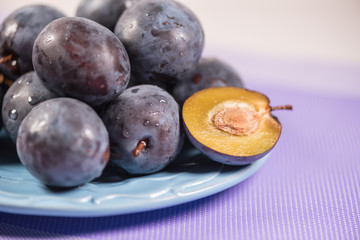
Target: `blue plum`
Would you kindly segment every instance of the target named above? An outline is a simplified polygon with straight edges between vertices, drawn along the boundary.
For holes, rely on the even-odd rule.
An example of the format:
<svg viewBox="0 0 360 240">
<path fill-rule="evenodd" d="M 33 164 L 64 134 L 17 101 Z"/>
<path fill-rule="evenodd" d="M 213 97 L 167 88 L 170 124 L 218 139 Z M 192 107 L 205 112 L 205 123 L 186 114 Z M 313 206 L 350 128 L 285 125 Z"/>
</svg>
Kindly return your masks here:
<svg viewBox="0 0 360 240">
<path fill-rule="evenodd" d="M 86 183 L 100 176 L 109 159 L 109 139 L 107 131 L 102 121 L 95 111 L 88 105 L 78 100 L 70 98 L 55 98 L 43 102 L 37 105 L 24 119 L 20 126 L 17 141 L 17 151 L 21 162 L 29 171 L 34 176 L 44 184 L 48 186 L 57 187 L 75 187 Z"/>
<path fill-rule="evenodd" d="M 2 106 L 2 104 L 4 96 L 3 90 L 0 85 L 0 106 Z M 2 128 L 3 122 L 2 124 L 2 120 L 0 117 L 0 131 Z"/>
<path fill-rule="evenodd" d="M 183 104 L 186 99 L 196 92 L 203 89 L 213 87 L 221 87 L 225 86 L 238 87 L 243 88 L 244 84 L 240 76 L 236 70 L 226 62 L 221 60 L 217 58 L 207 58 L 205 57 L 200 60 L 196 68 L 192 74 L 188 77 L 182 81 L 179 81 L 177 85 L 176 84 L 172 91 L 172 94 L 179 104 Z"/>
<path fill-rule="evenodd" d="M 9 88 L 6 93 L 3 101 L 2 110 L 2 119 L 4 127 L 9 136 L 15 144 L 19 127 L 22 121 L 31 110 L 38 104 L 49 99 L 56 97 L 56 96 L 45 88 L 42 83 L 39 79 L 34 71 L 29 71 L 31 72 L 26 73 L 17 79 Z"/>
<path fill-rule="evenodd" d="M 23 74 L 29 71 L 33 70 L 32 57 L 32 52 L 34 41 L 43 28 L 49 23 L 54 20 L 65 16 L 63 13 L 51 7 L 43 5 L 30 5 L 18 9 L 5 18 L 0 27 L 0 70 L 8 79 L 15 80 Z"/>
<path fill-rule="evenodd" d="M 138 2 L 122 14 L 118 21 L 114 31 L 125 47 L 129 55 L 133 74 L 136 79 L 142 83 L 149 84 L 155 84 L 166 88 L 170 88 L 177 82 L 189 74 L 194 68 L 201 57 L 204 45 L 204 33 L 201 25 L 197 17 L 184 5 L 172 0 L 144 0 Z"/>
<path fill-rule="evenodd" d="M 159 171 L 166 167 L 169 163 L 173 161 L 181 149 L 183 144 L 184 134 L 179 115 L 179 106 L 170 94 L 164 90 L 154 85 L 139 85 L 127 89 L 112 103 L 108 107 L 102 114 L 102 118 L 109 133 L 110 138 L 111 164 L 117 168 L 122 169 L 131 174 L 147 174 Z"/>
<path fill-rule="evenodd" d="M 118 20 L 122 13 L 128 8 L 132 6 L 136 2 L 140 0 L 82 0 L 79 5 L 76 12 L 76 16 L 80 17 L 84 17 L 90 19 L 99 23 L 104 26 L 113 31 Z"/>
<path fill-rule="evenodd" d="M 96 108 L 111 101 L 124 91 L 128 83 L 130 76 L 130 62 L 126 51 L 123 45 L 113 32 L 101 25 L 91 20 L 79 17 L 65 17 L 52 22 L 44 28 L 35 41 L 33 51 L 33 60 L 34 68 L 39 77 L 47 88 L 60 96 L 76 98 Z"/>
</svg>

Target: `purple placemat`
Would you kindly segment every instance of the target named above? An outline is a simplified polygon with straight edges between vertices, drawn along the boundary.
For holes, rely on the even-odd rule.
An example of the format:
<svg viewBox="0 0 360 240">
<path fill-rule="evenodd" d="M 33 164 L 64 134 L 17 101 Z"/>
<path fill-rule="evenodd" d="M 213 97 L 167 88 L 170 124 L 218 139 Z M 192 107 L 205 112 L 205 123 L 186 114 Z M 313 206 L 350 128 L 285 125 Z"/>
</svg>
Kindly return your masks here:
<svg viewBox="0 0 360 240">
<path fill-rule="evenodd" d="M 209 197 L 178 206 L 142 213 L 107 217 L 85 218 L 37 217 L 0 213 L 0 239 L 23 239 L 29 236 L 36 238 L 75 239 L 210 239 L 360 239 L 360 150 L 360 115 L 359 111 L 360 99 L 309 94 L 301 91 L 274 89 L 267 87 L 253 86 L 258 90 L 269 95 L 272 105 L 293 104 L 294 112 L 279 111 L 274 113 L 284 125 L 282 135 L 270 158 L 260 170 L 247 180 L 227 190 Z"/>
</svg>

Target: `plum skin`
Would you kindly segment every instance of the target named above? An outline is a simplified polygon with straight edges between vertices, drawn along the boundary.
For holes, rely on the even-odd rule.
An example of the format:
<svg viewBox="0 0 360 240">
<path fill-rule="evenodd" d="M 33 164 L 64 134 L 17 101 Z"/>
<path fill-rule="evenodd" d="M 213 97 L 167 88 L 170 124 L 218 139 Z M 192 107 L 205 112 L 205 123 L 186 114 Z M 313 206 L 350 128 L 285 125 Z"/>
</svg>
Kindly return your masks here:
<svg viewBox="0 0 360 240">
<path fill-rule="evenodd" d="M 109 138 L 105 127 L 97 113 L 88 105 L 75 99 L 67 98 L 55 98 L 43 102 L 38 105 L 25 117 L 20 126 L 17 141 L 17 151 L 21 162 L 31 174 L 47 186 L 58 187 L 73 187 L 84 184 L 100 176 L 109 159 Z"/>
<path fill-rule="evenodd" d="M 191 72 L 201 57 L 204 46 L 204 33 L 201 24 L 196 15 L 183 5 L 175 1 L 169 0 L 144 0 L 138 2 L 123 13 L 116 24 L 114 32 L 124 45 L 129 55 L 131 62 L 131 67 L 135 78 L 142 83 L 147 84 L 156 84 L 169 90 L 176 82 L 181 80 Z"/>
<path fill-rule="evenodd" d="M 79 5 L 76 12 L 76 16 L 80 17 L 84 17 L 92 20 L 97 22 L 106 27 L 110 30 L 113 31 L 118 20 L 122 13 L 128 8 L 132 6 L 136 2 L 140 0 L 82 0 Z"/>
<path fill-rule="evenodd" d="M 4 96 L 3 90 L 0 85 L 0 106 L 2 106 L 2 104 Z M 3 125 L 2 120 L 2 118 L 0 118 L 0 132 L 1 130 Z"/>
<path fill-rule="evenodd" d="M 231 86 L 243 88 L 244 84 L 238 72 L 227 63 L 219 59 L 215 58 L 203 57 L 199 62 L 194 70 L 190 76 L 183 80 L 178 82 L 172 90 L 172 94 L 179 104 L 183 104 L 187 98 L 196 92 L 206 88 L 215 87 Z"/>
<path fill-rule="evenodd" d="M 180 119 L 179 106 L 170 94 L 164 90 L 154 85 L 139 85 L 127 89 L 107 108 L 105 112 L 101 114 L 109 133 L 111 154 L 110 162 L 115 168 L 122 169 L 131 174 L 150 174 L 161 170 L 174 160 L 182 148 L 184 138 L 184 134 Z M 134 156 L 133 152 L 137 147 L 141 140 L 147 140 L 147 146 L 141 151 L 139 156 Z"/>
</svg>

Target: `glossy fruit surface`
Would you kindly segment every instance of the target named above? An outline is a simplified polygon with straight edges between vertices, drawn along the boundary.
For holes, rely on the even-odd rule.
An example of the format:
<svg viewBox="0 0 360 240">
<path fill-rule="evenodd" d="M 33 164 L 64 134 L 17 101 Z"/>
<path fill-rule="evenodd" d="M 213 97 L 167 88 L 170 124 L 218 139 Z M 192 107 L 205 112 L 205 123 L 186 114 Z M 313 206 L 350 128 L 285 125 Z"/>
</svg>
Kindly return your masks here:
<svg viewBox="0 0 360 240">
<path fill-rule="evenodd" d="M 137 3 L 122 14 L 116 26 L 114 31 L 124 45 L 130 57 L 132 70 L 135 78 L 143 83 L 148 83 L 160 85 L 166 87 L 172 86 L 180 79 L 189 74 L 195 67 L 201 56 L 204 44 L 204 35 L 201 24 L 195 15 L 185 6 L 175 1 L 169 0 L 144 0 Z"/>
<path fill-rule="evenodd" d="M 0 106 L 2 106 L 2 104 L 4 96 L 3 90 L 0 85 Z M 3 125 L 2 120 L 0 117 L 0 130 L 1 130 Z"/>
<path fill-rule="evenodd" d="M 33 70 L 32 57 L 32 50 L 35 39 L 44 27 L 53 20 L 66 16 L 64 14 L 51 7 L 43 5 L 30 5 L 18 9 L 12 13 L 4 20 L 0 26 L 0 70 L 8 79 L 15 80 L 23 74 L 29 71 Z"/>
<path fill-rule="evenodd" d="M 222 87 L 226 86 L 237 87 L 244 87 L 243 81 L 237 71 L 231 66 L 227 63 L 219 59 L 215 58 L 207 58 L 205 57 L 200 60 L 196 68 L 191 75 L 182 81 L 178 82 L 173 89 L 172 93 L 175 99 L 181 104 L 189 97 L 196 92 L 203 89 L 213 87 Z"/>
<path fill-rule="evenodd" d="M 15 144 L 19 127 L 22 121 L 31 110 L 38 104 L 42 102 L 55 97 L 55 95 L 45 88 L 42 83 L 39 79 L 34 71 L 32 71 L 23 75 L 16 80 L 9 88 L 6 93 L 3 101 L 2 110 L 2 118 L 4 127 L 10 138 L 11 138 Z"/>
<path fill-rule="evenodd" d="M 48 89 L 56 93 L 57 95 L 76 98 L 94 107 L 110 102 L 125 90 L 130 77 L 130 64 L 128 56 L 124 47 L 118 38 L 107 28 L 91 20 L 78 17 L 65 17 L 54 21 L 45 27 L 36 40 L 34 44 L 33 53 L 33 58 L 34 68 L 40 78 Z"/>
<path fill-rule="evenodd" d="M 74 187 L 88 182 L 100 176 L 109 159 L 109 141 L 108 134 L 104 125 L 100 118 L 92 108 L 86 104 L 75 99 L 69 98 L 54 98 L 41 103 L 34 108 L 24 119 L 20 126 L 17 141 L 17 151 L 21 162 L 29 171 L 33 175 L 46 185 L 57 187 Z"/>
<path fill-rule="evenodd" d="M 84 17 L 95 21 L 113 31 L 118 20 L 122 13 L 128 8 L 132 6 L 136 2 L 140 0 L 82 0 L 79 5 L 76 12 L 76 16 L 80 17 Z"/>
<path fill-rule="evenodd" d="M 183 140 L 183 133 L 180 124 L 178 104 L 168 92 L 156 86 L 150 85 L 139 85 L 127 89 L 112 103 L 102 115 L 102 118 L 106 126 L 110 136 L 111 152 L 111 163 L 118 168 L 120 168 L 132 174 L 147 174 L 159 171 L 165 167 L 176 157 L 182 146 Z"/>
<path fill-rule="evenodd" d="M 250 163 L 259 159 L 267 154 L 275 145 L 280 137 L 281 129 L 281 123 L 270 114 L 272 109 L 269 105 L 269 99 L 263 94 L 241 88 L 229 87 L 216 87 L 202 90 L 196 93 L 186 100 L 183 107 L 183 120 L 185 124 L 185 129 L 190 141 L 201 151 L 210 158 L 221 163 L 233 165 L 242 165 Z"/>
</svg>

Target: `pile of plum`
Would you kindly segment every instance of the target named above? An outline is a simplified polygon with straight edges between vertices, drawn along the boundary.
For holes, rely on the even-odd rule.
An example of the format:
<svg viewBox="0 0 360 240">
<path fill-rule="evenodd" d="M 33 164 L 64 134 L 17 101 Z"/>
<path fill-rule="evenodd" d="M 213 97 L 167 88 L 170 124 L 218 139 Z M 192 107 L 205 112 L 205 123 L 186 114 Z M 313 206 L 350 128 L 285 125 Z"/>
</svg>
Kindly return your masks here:
<svg viewBox="0 0 360 240">
<path fill-rule="evenodd" d="M 218 86 L 243 87 L 243 82 L 236 71 L 219 59 L 202 57 L 204 45 L 204 34 L 201 24 L 195 14 L 181 3 L 171 0 L 83 0 L 79 5 L 75 16 L 67 16 L 50 6 L 38 5 L 26 6 L 15 11 L 5 18 L 0 27 L 0 103 L 2 107 L 2 121 L 0 125 L 15 144 L 20 161 L 33 175 L 46 185 L 60 187 L 72 187 L 86 183 L 101 175 L 107 165 L 134 175 L 154 173 L 163 169 L 178 156 L 182 148 L 185 137 L 181 113 L 181 108 L 188 97 L 201 89 Z"/>
</svg>

